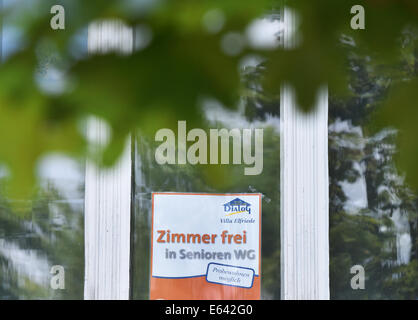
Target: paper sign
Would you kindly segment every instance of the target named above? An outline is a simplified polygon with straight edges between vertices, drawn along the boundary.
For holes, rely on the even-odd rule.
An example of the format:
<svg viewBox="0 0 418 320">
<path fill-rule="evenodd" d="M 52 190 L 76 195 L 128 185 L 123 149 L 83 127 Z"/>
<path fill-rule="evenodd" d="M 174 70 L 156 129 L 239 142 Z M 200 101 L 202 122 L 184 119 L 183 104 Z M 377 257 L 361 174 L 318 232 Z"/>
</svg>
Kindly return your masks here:
<svg viewBox="0 0 418 320">
<path fill-rule="evenodd" d="M 261 241 L 261 194 L 207 194 L 185 193 L 152 193 L 152 231 L 151 256 L 150 299 L 172 299 L 176 300 L 185 299 L 224 299 L 231 300 L 260 299 Z"/>
</svg>

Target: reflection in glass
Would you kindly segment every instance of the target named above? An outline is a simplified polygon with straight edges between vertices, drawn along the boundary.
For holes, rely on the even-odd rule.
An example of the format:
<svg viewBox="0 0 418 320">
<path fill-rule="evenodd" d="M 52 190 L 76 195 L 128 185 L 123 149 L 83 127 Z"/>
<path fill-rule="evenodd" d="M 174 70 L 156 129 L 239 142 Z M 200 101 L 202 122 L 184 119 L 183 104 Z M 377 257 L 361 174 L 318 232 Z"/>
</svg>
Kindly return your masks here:
<svg viewBox="0 0 418 320">
<path fill-rule="evenodd" d="M 43 162 L 39 171 L 42 182 L 33 200 L 12 199 L 5 197 L 2 181 L 0 194 L 0 299 L 83 299 L 84 274 L 84 180 L 83 167 L 75 162 L 59 156 L 47 157 Z M 51 268 L 56 265 L 63 266 L 65 289 L 52 289 L 51 280 L 55 274 L 51 274 Z"/>
<path fill-rule="evenodd" d="M 379 69 L 373 66 L 370 60 L 353 55 L 351 59 L 352 77 L 351 83 L 352 97 L 346 100 L 331 98 L 330 103 L 329 136 L 330 198 L 330 279 L 331 299 L 418 299 L 418 198 L 404 181 L 404 175 L 396 169 L 394 157 L 397 151 L 396 137 L 399 133 L 393 128 L 386 128 L 376 131 L 373 123 L 380 109 L 379 102 L 384 99 L 385 85 L 389 79 L 378 74 Z M 357 273 L 350 274 L 350 269 L 355 265 L 363 266 L 365 273 L 365 288 L 354 290 L 351 285 L 351 280 Z"/>
</svg>

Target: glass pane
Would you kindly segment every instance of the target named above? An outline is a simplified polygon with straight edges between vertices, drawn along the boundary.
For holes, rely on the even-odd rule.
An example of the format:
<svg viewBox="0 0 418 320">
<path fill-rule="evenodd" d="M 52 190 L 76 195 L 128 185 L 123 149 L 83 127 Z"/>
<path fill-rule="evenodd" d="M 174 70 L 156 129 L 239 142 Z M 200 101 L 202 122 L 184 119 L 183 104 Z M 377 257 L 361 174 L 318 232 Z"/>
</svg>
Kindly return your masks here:
<svg viewBox="0 0 418 320">
<path fill-rule="evenodd" d="M 5 182 L 10 176 L 7 166 L 0 162 L 0 300 L 7 299 L 83 299 L 84 281 L 84 161 L 71 159 L 59 154 L 49 154 L 38 161 L 39 184 L 32 199 L 21 199 L 11 198 L 7 192 Z M 20 26 L 6 17 L 1 23 L 0 44 L 0 62 L 4 61 L 20 50 L 24 43 Z M 45 93 L 53 93 L 60 89 L 61 83 L 58 70 L 50 70 L 51 58 L 42 54 L 40 56 L 40 69 L 35 78 L 38 84 Z M 15 5 L 21 5 L 30 11 L 31 2 L 9 0 L 1 2 L 8 9 Z M 86 47 L 86 41 L 80 41 L 76 46 Z M 17 12 L 21 7 L 13 7 Z M 32 144 L 40 143 L 33 139 Z"/>
<path fill-rule="evenodd" d="M 279 126 L 279 98 L 266 95 L 260 84 L 263 68 L 262 64 L 252 64 L 242 69 L 242 79 L 246 86 L 248 94 L 242 97 L 242 104 L 238 111 L 227 110 L 214 103 L 205 103 L 204 116 L 208 125 L 204 128 L 208 141 L 208 149 L 210 142 L 210 129 L 230 129 L 237 128 L 242 136 L 244 129 L 263 129 L 262 153 L 263 169 L 259 175 L 245 175 L 243 169 L 254 166 L 243 164 L 227 164 L 217 165 L 209 163 L 210 154 L 208 150 L 208 164 L 158 164 L 155 159 L 156 149 L 162 144 L 139 134 L 135 144 L 135 157 L 134 166 L 135 178 L 133 206 L 134 214 L 132 278 L 132 298 L 137 299 L 150 299 L 150 275 L 152 212 L 152 192 L 206 193 L 210 194 L 227 193 L 262 194 L 261 206 L 262 210 L 261 243 L 262 248 L 261 271 L 261 299 L 280 299 L 280 228 L 279 224 L 280 218 L 280 149 Z M 229 139 L 230 148 L 229 157 L 232 163 L 233 140 Z M 186 122 L 187 132 L 196 127 Z M 223 295 L 215 295 L 210 298 L 221 299 Z M 187 224 L 189 219 L 185 217 L 181 223 Z M 251 151 L 254 152 L 254 131 Z M 177 122 L 173 131 L 177 136 Z M 194 143 L 188 142 L 187 149 Z M 209 259 L 208 263 L 217 261 Z M 194 296 L 190 291 L 190 299 Z M 204 224 L 205 220 L 199 222 Z"/>
<path fill-rule="evenodd" d="M 84 275 L 84 181 L 83 166 L 76 162 L 61 156 L 52 156 L 45 159 L 40 169 L 42 183 L 34 200 L 16 199 L 10 199 L 0 192 L 0 299 L 83 299 Z"/>
<path fill-rule="evenodd" d="M 383 68 L 375 67 L 370 59 L 354 55 L 351 59 L 352 77 L 351 82 L 352 98 L 344 100 L 332 97 L 330 101 L 329 136 L 330 193 L 330 286 L 332 299 L 418 299 L 418 218 L 417 213 L 418 197 L 405 182 L 403 173 L 396 168 L 394 157 L 399 150 L 396 141 L 398 130 L 389 127 L 376 131 L 375 122 L 381 109 L 380 103 L 384 97 L 385 86 L 390 76 L 385 79 L 380 73 Z M 360 280 L 364 269 L 364 281 Z"/>
</svg>

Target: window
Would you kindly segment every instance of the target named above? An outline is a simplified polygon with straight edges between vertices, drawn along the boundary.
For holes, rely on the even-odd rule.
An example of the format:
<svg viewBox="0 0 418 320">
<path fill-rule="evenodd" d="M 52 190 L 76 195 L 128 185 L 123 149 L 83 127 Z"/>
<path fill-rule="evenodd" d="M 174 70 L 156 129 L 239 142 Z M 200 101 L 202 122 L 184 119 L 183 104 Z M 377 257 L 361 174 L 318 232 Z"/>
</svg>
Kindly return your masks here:
<svg viewBox="0 0 418 320">
<path fill-rule="evenodd" d="M 260 175 L 244 175 L 245 164 L 239 165 L 228 164 L 220 165 L 195 165 L 187 164 L 183 165 L 157 164 L 155 158 L 155 151 L 159 144 L 138 134 L 135 144 L 133 214 L 132 275 L 132 299 L 149 299 L 150 269 L 150 255 L 152 192 L 177 192 L 217 194 L 222 193 L 253 194 L 262 193 L 262 215 L 261 240 L 262 244 L 261 267 L 261 299 L 280 299 L 280 172 L 279 159 L 280 153 L 279 108 L 271 98 L 265 96 L 261 93 L 258 98 L 246 97 L 243 112 L 227 112 L 216 106 L 210 105 L 206 110 L 206 116 L 210 119 L 208 128 L 225 128 L 229 131 L 234 128 L 242 129 L 255 128 L 263 128 L 263 169 Z M 260 72 L 261 66 L 247 67 L 244 77 L 250 78 L 256 76 Z M 230 160 L 233 156 L 233 138 L 229 140 L 230 148 Z M 222 299 L 222 293 L 211 297 L 217 299 Z M 184 224 L 188 223 L 187 216 L 184 216 Z M 250 87 L 254 84 L 248 83 Z"/>
<path fill-rule="evenodd" d="M 49 156 L 40 167 L 41 184 L 37 189 L 36 196 L 33 200 L 5 198 L 4 192 L 0 193 L 0 299 L 82 299 L 84 294 L 84 180 L 83 165 L 74 161 L 61 156 Z M 4 174 L 0 179 L 0 187 L 4 191 L 2 180 L 6 179 Z M 63 276 L 63 282 L 56 277 Z"/>
<path fill-rule="evenodd" d="M 399 132 L 394 128 L 389 127 L 376 130 L 375 121 L 382 107 L 379 103 L 385 98 L 385 90 L 378 79 L 379 73 L 370 62 L 360 56 L 351 59 L 353 71 L 351 80 L 353 93 L 352 98 L 345 100 L 331 98 L 330 103 L 329 132 L 330 204 L 330 287 L 332 299 L 416 299 L 418 295 L 418 262 L 417 213 L 418 197 L 403 179 L 409 172 L 403 173 L 396 168 L 395 157 L 398 150 L 396 139 Z"/>
</svg>

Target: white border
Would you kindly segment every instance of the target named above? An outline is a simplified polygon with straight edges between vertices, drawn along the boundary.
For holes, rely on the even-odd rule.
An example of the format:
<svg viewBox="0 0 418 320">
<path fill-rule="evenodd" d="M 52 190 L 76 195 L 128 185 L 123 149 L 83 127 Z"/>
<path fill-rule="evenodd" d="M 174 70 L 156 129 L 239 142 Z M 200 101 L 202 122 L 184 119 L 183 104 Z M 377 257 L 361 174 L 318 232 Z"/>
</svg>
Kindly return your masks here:
<svg viewBox="0 0 418 320">
<path fill-rule="evenodd" d="M 329 299 L 329 220 L 329 209 L 328 134 L 328 89 L 324 88 L 320 90 L 314 112 L 305 114 L 298 110 L 296 103 L 294 89 L 285 84 L 281 90 L 280 114 L 281 144 L 280 156 L 281 176 L 281 294 L 283 300 L 324 300 Z M 288 49 L 294 48 L 300 42 L 296 35 L 297 27 L 297 18 L 292 11 L 285 9 L 284 14 L 284 47 Z"/>
<path fill-rule="evenodd" d="M 88 300 L 106 300 L 110 299 L 119 300 L 129 299 L 130 267 L 131 191 L 131 139 L 129 138 L 121 158 L 113 168 L 105 170 L 97 168 L 91 161 L 87 161 L 86 168 L 85 199 L 85 275 L 84 298 Z M 106 52 L 110 50 L 115 50 L 125 53 L 132 51 L 133 39 L 132 30 L 119 22 L 111 21 L 94 23 L 89 27 L 88 38 L 88 44 L 89 52 Z M 87 126 L 87 136 L 91 144 L 105 145 L 108 139 L 109 131 L 104 122 L 97 119 L 90 119 Z"/>
</svg>

